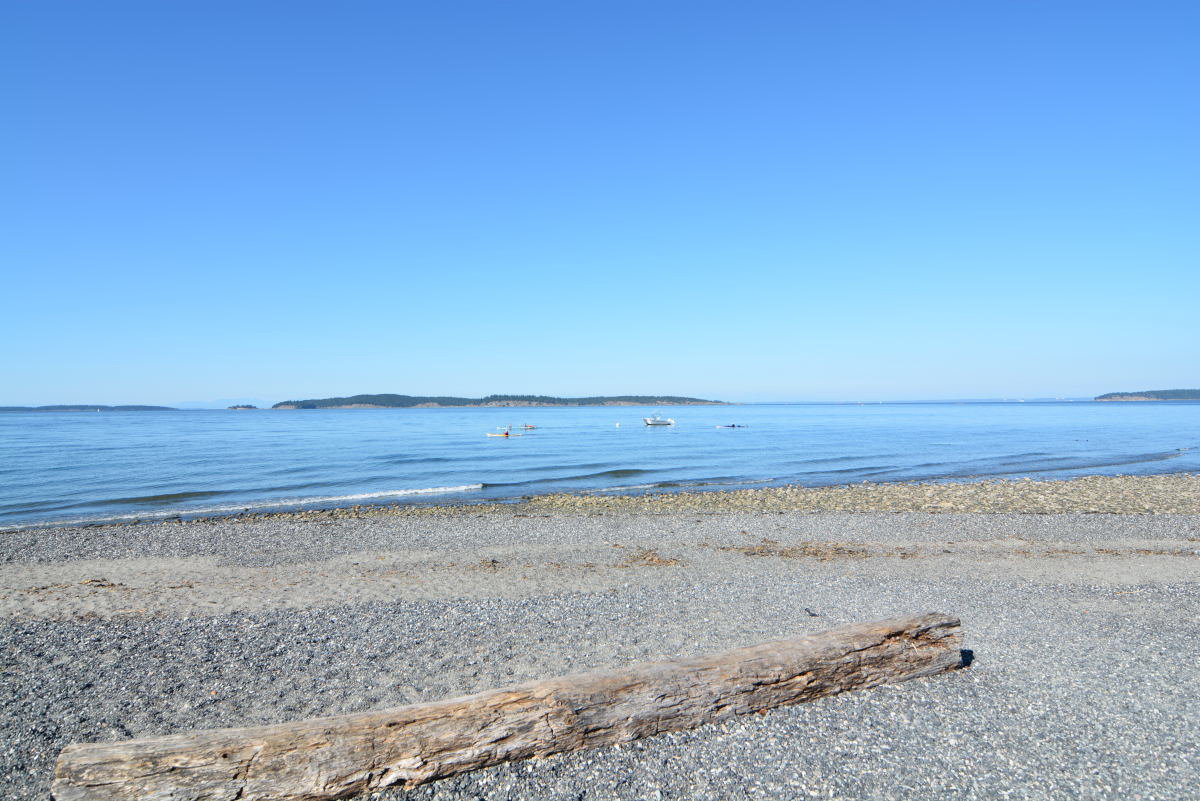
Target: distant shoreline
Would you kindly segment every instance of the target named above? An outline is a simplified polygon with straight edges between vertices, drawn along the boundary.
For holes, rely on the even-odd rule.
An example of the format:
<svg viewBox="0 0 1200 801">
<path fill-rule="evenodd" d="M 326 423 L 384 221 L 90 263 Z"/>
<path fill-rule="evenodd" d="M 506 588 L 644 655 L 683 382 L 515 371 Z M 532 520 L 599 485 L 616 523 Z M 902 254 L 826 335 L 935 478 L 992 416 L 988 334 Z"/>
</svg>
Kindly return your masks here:
<svg viewBox="0 0 1200 801">
<path fill-rule="evenodd" d="M 872 482 L 812 487 L 800 485 L 749 489 L 646 493 L 642 494 L 571 492 L 534 495 L 516 500 L 467 501 L 444 503 L 378 503 L 284 508 L 277 510 L 250 510 L 220 514 L 148 514 L 140 518 L 63 522 L 45 521 L 0 526 L 0 532 L 76 529 L 108 529 L 134 525 L 178 525 L 217 524 L 269 520 L 299 521 L 390 517 L 505 514 L 634 515 L 756 513 L 839 513 L 1064 514 L 1200 514 L 1200 474 L 1183 472 L 1148 475 L 1091 475 L 1065 479 L 995 479 L 948 481 Z"/>
<path fill-rule="evenodd" d="M 1111 397 L 1099 397 L 1094 399 L 1095 402 L 1193 402 L 1198 399 L 1188 398 L 1164 398 L 1136 395 L 1118 395 Z"/>
<path fill-rule="evenodd" d="M 470 404 L 454 404 L 422 403 L 409 406 L 391 406 L 375 404 L 353 404 L 310 407 L 288 404 L 273 406 L 271 410 L 281 410 L 378 409 L 499 408 L 521 408 L 536 407 L 541 408 L 566 407 L 570 408 L 587 407 L 674 406 L 731 405 L 735 404 L 720 401 L 662 402 L 658 403 L 648 402 L 629 402 L 617 401 L 597 403 L 560 403 L 538 402 L 517 402 L 497 402 Z"/>
<path fill-rule="evenodd" d="M 1159 401 L 1195 401 L 1200 400 L 1200 389 L 1172 389 L 1170 390 L 1162 390 L 1108 393 L 1095 397 L 1094 400 L 1100 402 L 1136 402 Z"/>
<path fill-rule="evenodd" d="M 120 405 L 114 406 L 99 404 L 63 404 L 32 407 L 33 406 L 14 406 L 0 407 L 0 412 L 89 412 L 112 411 L 181 411 L 175 407 L 144 405 Z"/>
<path fill-rule="evenodd" d="M 542 407 L 692 405 L 727 405 L 726 402 L 688 397 L 659 395 L 653 396 L 610 396 L 562 397 L 531 395 L 490 395 L 480 398 L 470 398 L 451 396 L 412 396 L 386 393 L 381 394 L 285 401 L 272 405 L 272 409 L 292 410 L 303 409 L 403 408 Z"/>
<path fill-rule="evenodd" d="M 96 404 L 59 404 L 35 406 L 0 406 L 0 412 L 80 412 L 84 413 L 152 411 L 283 411 L 306 410 L 405 409 L 632 407 L 645 406 L 832 405 L 860 405 L 1037 403 L 1146 402 L 1200 402 L 1200 390 L 1165 390 L 1109 393 L 1091 398 L 1036 398 L 1031 400 L 992 398 L 856 401 L 852 400 L 828 401 L 801 400 L 787 401 L 726 401 L 673 396 L 600 396 L 584 398 L 554 398 L 546 396 L 490 396 L 475 399 L 440 396 L 430 397 L 391 395 L 372 396 L 368 395 L 280 402 L 268 407 L 245 404 L 205 407 L 189 405 L 183 407 L 137 404 L 116 405 Z M 388 399 L 378 403 L 374 399 Z"/>
<path fill-rule="evenodd" d="M 476 399 L 444 396 L 358 395 L 354 396 L 279 402 L 273 405 L 268 410 L 447 408 L 571 407 L 599 407 L 736 405 L 729 402 L 676 396 L 602 396 L 578 398 L 558 398 L 547 396 L 488 396 Z M 115 411 L 152 411 L 265 410 L 252 404 L 237 404 L 232 406 L 198 409 L 151 405 L 56 404 L 39 406 L 0 406 L 0 412 L 86 412 Z"/>
</svg>

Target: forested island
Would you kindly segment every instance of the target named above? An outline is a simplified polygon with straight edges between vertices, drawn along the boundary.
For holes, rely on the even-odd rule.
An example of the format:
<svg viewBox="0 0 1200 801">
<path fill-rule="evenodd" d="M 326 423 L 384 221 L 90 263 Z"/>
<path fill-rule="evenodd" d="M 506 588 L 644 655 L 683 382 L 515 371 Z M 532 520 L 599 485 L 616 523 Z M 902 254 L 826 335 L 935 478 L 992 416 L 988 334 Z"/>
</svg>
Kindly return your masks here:
<svg viewBox="0 0 1200 801">
<path fill-rule="evenodd" d="M 1110 393 L 1098 396 L 1093 400 L 1100 401 L 1145 401 L 1200 400 L 1200 389 L 1173 389 L 1171 390 L 1164 390 Z"/>
<path fill-rule="evenodd" d="M 17 411 L 34 411 L 57 412 L 65 411 L 80 412 L 115 411 L 179 411 L 173 407 L 142 405 L 120 405 L 114 406 L 95 404 L 89 405 L 53 405 L 32 407 L 24 406 L 16 406 L 0 407 L 0 411 L 10 412 Z"/>
<path fill-rule="evenodd" d="M 367 394 L 345 397 L 285 401 L 273 405 L 272 409 L 407 408 L 475 407 L 592 406 L 679 405 L 724 405 L 724 402 L 677 396 L 602 396 L 569 398 L 535 395 L 491 395 L 481 398 L 468 398 L 448 396 L 413 396 L 394 394 Z"/>
</svg>

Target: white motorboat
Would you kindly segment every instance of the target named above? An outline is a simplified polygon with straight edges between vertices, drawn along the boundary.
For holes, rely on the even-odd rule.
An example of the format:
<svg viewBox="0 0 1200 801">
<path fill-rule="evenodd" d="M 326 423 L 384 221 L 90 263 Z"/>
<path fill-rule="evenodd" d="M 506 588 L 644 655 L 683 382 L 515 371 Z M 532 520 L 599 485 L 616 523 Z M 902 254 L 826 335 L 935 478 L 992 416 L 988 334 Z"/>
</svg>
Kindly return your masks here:
<svg viewBox="0 0 1200 801">
<path fill-rule="evenodd" d="M 659 415 L 655 415 L 652 417 L 644 417 L 643 420 L 646 426 L 673 426 L 675 422 L 672 418 L 663 418 Z"/>
</svg>

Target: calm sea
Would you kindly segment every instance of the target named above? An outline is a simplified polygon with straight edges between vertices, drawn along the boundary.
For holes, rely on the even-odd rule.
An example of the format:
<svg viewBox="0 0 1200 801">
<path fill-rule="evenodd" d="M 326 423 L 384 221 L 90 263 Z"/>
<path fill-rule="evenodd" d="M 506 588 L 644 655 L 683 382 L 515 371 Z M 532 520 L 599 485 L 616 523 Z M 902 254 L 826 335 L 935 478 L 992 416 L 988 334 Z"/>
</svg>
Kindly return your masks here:
<svg viewBox="0 0 1200 801">
<path fill-rule="evenodd" d="M 0 527 L 159 518 L 361 504 L 477 502 L 565 491 L 631 493 L 920 480 L 972 480 L 999 477 L 1064 478 L 1088 474 L 1149 474 L 1200 471 L 1200 403 L 1031 402 L 1027 403 L 811 404 L 675 407 L 495 408 L 377 410 L 0 413 Z M 675 419 L 674 427 L 646 427 L 640 418 L 657 412 Z M 506 439 L 485 434 L 528 423 L 537 428 Z"/>
</svg>

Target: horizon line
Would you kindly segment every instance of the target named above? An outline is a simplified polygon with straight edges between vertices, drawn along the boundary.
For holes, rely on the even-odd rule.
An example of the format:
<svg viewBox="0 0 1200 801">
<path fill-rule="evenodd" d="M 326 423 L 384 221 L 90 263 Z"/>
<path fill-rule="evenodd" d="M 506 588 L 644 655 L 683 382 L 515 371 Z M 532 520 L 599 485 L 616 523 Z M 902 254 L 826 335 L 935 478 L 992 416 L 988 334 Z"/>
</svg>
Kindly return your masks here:
<svg viewBox="0 0 1200 801">
<path fill-rule="evenodd" d="M 1039 396 L 932 397 L 907 399 L 887 398 L 804 399 L 768 400 L 713 400 L 708 403 L 726 405 L 787 405 L 810 404 L 841 405 L 881 404 L 954 403 L 982 403 L 1061 402 L 1094 401 L 1097 396 Z M 254 405 L 248 401 L 239 401 L 226 405 L 199 406 L 183 407 L 202 402 L 192 401 L 177 401 L 178 405 L 154 403 L 94 403 L 0 404 L 0 409 L 21 410 L 37 410 L 63 406 L 100 408 L 126 406 L 157 406 L 164 410 L 203 411 L 225 411 L 236 405 Z M 642 404 L 662 406 L 694 404 L 660 403 Z M 269 407 L 258 407 L 259 410 L 294 411 L 273 409 Z M 442 407 L 447 408 L 471 408 L 467 407 Z"/>
</svg>

